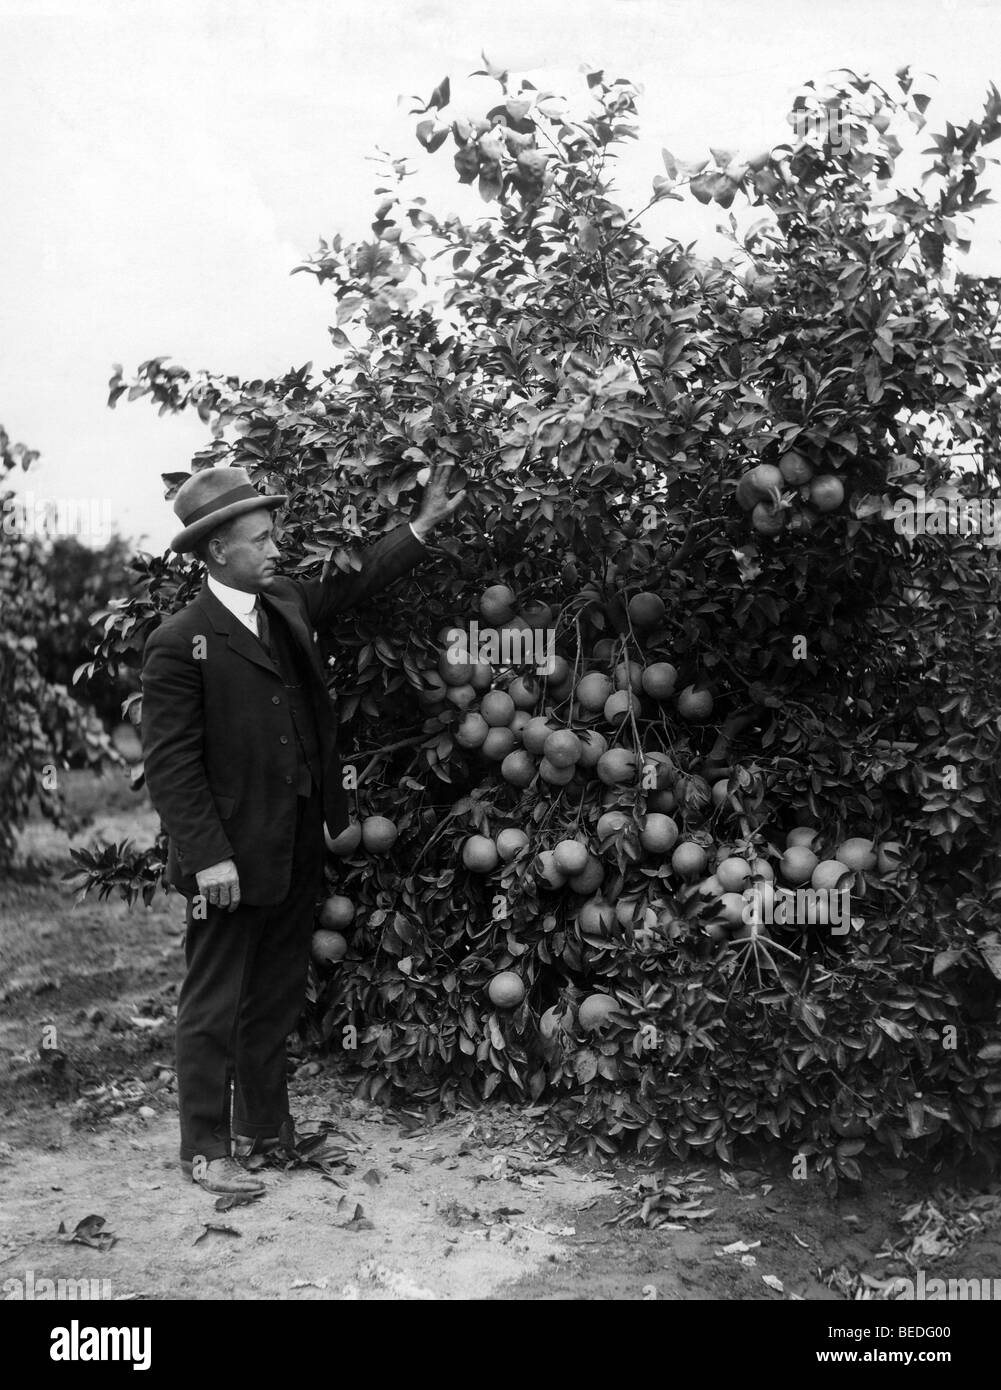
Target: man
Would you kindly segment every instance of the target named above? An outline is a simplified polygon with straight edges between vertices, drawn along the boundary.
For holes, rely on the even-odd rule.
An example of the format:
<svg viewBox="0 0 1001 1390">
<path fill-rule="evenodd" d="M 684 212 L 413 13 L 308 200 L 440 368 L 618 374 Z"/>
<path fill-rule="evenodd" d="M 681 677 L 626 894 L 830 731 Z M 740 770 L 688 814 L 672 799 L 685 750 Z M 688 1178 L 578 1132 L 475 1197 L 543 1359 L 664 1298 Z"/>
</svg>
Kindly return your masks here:
<svg viewBox="0 0 1001 1390">
<path fill-rule="evenodd" d="M 323 882 L 323 823 L 334 836 L 348 823 L 347 800 L 335 747 L 335 722 L 313 634 L 326 632 L 344 610 L 373 596 L 426 558 L 425 538 L 461 504 L 465 494 L 446 495 L 447 464 L 433 467 L 416 519 L 391 531 L 365 552 L 362 570 L 345 575 L 333 567 L 325 578 L 298 582 L 277 576 L 271 512 L 289 499 L 259 494 L 242 468 L 209 469 L 195 474 L 180 487 L 173 506 L 183 528 L 171 544 L 176 553 L 196 553 L 208 570 L 201 592 L 187 607 L 163 621 L 147 641 L 142 674 L 142 727 L 147 785 L 169 839 L 168 878 L 187 898 L 186 973 L 179 1000 L 176 1044 L 182 1169 L 209 1192 L 257 1194 L 264 1186 L 237 1161 L 290 1142 L 285 1043 L 302 1006 L 314 910 Z"/>
</svg>

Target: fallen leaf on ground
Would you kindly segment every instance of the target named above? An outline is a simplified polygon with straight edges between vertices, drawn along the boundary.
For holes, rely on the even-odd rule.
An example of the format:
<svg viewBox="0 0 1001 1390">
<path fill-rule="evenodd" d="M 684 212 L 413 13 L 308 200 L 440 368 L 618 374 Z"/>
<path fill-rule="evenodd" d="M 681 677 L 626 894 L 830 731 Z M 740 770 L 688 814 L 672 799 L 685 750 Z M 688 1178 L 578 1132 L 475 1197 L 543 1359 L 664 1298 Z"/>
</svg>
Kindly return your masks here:
<svg viewBox="0 0 1001 1390">
<path fill-rule="evenodd" d="M 246 1204 L 256 1201 L 260 1196 L 264 1196 L 263 1192 L 258 1191 L 251 1193 L 233 1193 L 222 1195 L 216 1200 L 214 1207 L 216 1211 L 223 1213 L 235 1206 Z"/>
<path fill-rule="evenodd" d="M 106 1218 L 99 1215 L 89 1215 L 78 1222 L 73 1232 L 69 1237 L 68 1243 L 76 1243 L 104 1251 L 111 1249 L 117 1242 L 117 1238 L 110 1230 L 106 1230 Z M 58 1234 L 65 1235 L 66 1231 L 64 1223 L 60 1222 Z"/>
<path fill-rule="evenodd" d="M 205 1223 L 203 1231 L 194 1240 L 193 1244 L 197 1244 L 206 1239 L 208 1235 L 215 1233 L 237 1237 L 243 1235 L 239 1230 L 231 1226 L 214 1223 Z"/>
</svg>

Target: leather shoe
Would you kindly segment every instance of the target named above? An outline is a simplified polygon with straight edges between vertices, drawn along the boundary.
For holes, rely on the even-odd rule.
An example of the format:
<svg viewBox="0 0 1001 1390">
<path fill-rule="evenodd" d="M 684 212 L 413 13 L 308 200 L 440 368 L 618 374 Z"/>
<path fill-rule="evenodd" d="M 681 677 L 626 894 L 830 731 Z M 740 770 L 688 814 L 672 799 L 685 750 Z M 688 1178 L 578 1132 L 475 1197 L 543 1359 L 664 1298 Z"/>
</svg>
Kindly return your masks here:
<svg viewBox="0 0 1001 1390">
<path fill-rule="evenodd" d="M 266 1192 L 266 1186 L 257 1178 L 248 1173 L 230 1157 L 211 1159 L 199 1155 L 193 1160 L 181 1160 L 182 1171 L 206 1191 L 222 1195 L 257 1196 Z"/>
<path fill-rule="evenodd" d="M 238 1135 L 234 1134 L 232 1138 L 232 1150 L 234 1159 L 238 1162 L 244 1162 L 253 1156 L 265 1156 L 277 1150 L 282 1144 L 281 1138 L 273 1137 L 264 1138 Z"/>
</svg>

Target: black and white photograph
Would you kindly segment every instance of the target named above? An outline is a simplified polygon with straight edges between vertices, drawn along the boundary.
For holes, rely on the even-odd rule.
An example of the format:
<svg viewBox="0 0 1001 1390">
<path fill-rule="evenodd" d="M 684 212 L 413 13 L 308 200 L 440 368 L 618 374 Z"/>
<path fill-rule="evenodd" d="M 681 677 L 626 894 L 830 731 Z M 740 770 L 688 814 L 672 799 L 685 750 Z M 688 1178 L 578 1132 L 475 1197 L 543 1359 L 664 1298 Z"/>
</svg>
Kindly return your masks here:
<svg viewBox="0 0 1001 1390">
<path fill-rule="evenodd" d="M 294 1304 L 602 1301 L 722 1305 L 696 1326 L 740 1365 L 736 1325 L 795 1339 L 795 1366 L 970 1365 L 984 1315 L 964 1305 L 1001 1300 L 1001 14 L 992 1 L 508 0 L 502 7 L 448 0 L 1 0 L 0 181 L 5 205 L 0 295 L 0 1287 L 13 1334 L 43 1305 L 31 1356 L 154 1372 L 175 1355 L 156 1308 L 232 1304 L 225 1317 L 305 1320 Z"/>
</svg>

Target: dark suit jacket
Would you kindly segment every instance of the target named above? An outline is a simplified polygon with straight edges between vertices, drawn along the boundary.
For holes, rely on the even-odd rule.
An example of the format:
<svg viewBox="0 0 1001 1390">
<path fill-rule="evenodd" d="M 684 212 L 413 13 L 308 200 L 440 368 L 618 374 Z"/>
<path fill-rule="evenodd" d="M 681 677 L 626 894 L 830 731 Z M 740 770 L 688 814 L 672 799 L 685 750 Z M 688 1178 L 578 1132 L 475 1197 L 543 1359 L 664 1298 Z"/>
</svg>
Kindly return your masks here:
<svg viewBox="0 0 1001 1390">
<path fill-rule="evenodd" d="M 282 902 L 289 889 L 297 806 L 295 735 L 280 673 L 253 634 L 211 593 L 206 582 L 195 601 L 163 621 L 146 642 L 142 675 L 142 736 L 147 786 L 169 837 L 168 878 L 187 896 L 197 893 L 196 872 L 230 858 L 237 863 L 243 902 L 268 906 Z M 403 524 L 364 552 L 362 569 L 347 576 L 334 568 L 326 580 L 276 580 L 265 596 L 282 615 L 306 656 L 324 769 L 323 804 L 327 828 L 334 836 L 348 824 L 348 805 L 336 749 L 336 723 L 313 633 L 326 631 L 341 612 L 387 586 L 428 556 L 425 546 Z"/>
</svg>

